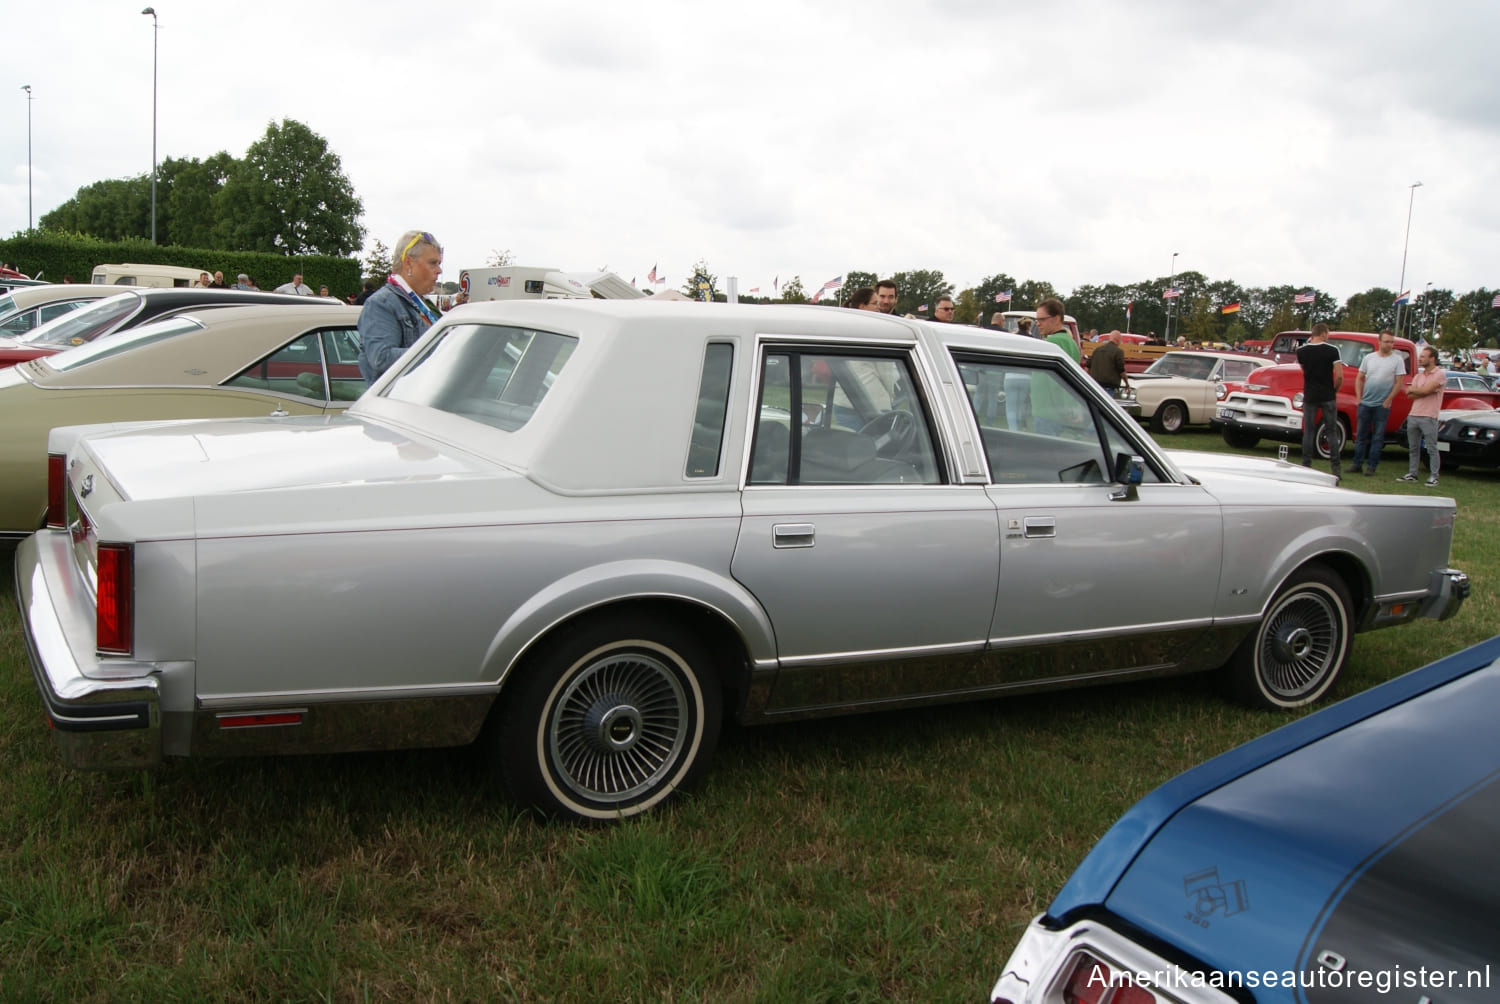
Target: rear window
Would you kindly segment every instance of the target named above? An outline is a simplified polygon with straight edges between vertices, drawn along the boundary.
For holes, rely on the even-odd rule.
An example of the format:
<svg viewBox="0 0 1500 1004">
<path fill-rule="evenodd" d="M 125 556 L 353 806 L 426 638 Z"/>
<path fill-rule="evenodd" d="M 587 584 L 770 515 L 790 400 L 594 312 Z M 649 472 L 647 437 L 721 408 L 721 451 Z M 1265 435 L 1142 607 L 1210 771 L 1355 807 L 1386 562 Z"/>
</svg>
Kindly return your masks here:
<svg viewBox="0 0 1500 1004">
<path fill-rule="evenodd" d="M 390 399 L 437 409 L 507 431 L 516 431 L 527 423 L 576 348 L 578 339 L 550 332 L 500 325 L 471 323 L 451 325 L 381 393 Z"/>
<path fill-rule="evenodd" d="M 67 350 L 39 361 L 56 371 L 63 372 L 109 357 L 139 346 L 163 340 L 191 331 L 200 330 L 204 327 L 201 323 L 186 317 L 174 317 L 147 324 Z"/>
<path fill-rule="evenodd" d="M 111 330 L 138 311 L 142 305 L 141 297 L 133 291 L 106 298 L 38 327 L 21 339 L 28 344 L 75 345 L 91 341 L 106 331 Z"/>
</svg>

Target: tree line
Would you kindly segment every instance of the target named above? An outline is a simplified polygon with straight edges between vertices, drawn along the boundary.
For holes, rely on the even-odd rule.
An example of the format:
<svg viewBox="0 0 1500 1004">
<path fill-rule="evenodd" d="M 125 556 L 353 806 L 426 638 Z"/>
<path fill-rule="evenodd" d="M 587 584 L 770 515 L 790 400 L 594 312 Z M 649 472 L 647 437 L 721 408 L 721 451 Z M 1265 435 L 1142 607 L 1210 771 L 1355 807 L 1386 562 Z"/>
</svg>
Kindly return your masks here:
<svg viewBox="0 0 1500 1004">
<path fill-rule="evenodd" d="M 286 119 L 270 125 L 239 159 L 222 151 L 202 160 L 167 158 L 157 166 L 156 225 L 159 243 L 204 249 L 347 257 L 359 252 L 366 232 L 360 222 L 364 207 L 326 140 L 300 121 Z M 86 235 L 109 241 L 145 238 L 151 234 L 151 176 L 101 180 L 79 189 L 71 199 L 39 218 L 41 230 Z"/>
<path fill-rule="evenodd" d="M 1333 295 L 1306 284 L 1250 287 L 1188 271 L 1127 284 L 1083 285 L 1065 293 L 1044 280 L 1019 280 L 1003 271 L 960 291 L 939 270 L 917 269 L 880 277 L 871 271 L 849 270 L 838 293 L 827 295 L 821 302 L 830 303 L 862 286 L 873 286 L 879 278 L 890 278 L 898 287 L 897 313 L 925 316 L 941 296 L 954 298 L 956 322 L 987 325 L 995 314 L 1010 310 L 1031 310 L 1047 296 L 1061 299 L 1082 330 L 1118 330 L 1167 337 L 1170 308 L 1170 336 L 1201 342 L 1239 343 L 1326 321 L 1333 329 L 1373 332 L 1387 328 L 1397 330 L 1396 292 L 1375 286 L 1339 302 Z M 1425 337 L 1446 349 L 1464 349 L 1479 345 L 1500 346 L 1500 311 L 1492 307 L 1498 291 L 1482 288 L 1463 293 L 1435 288 L 1414 296 L 1400 309 L 1399 334 L 1414 340 Z M 793 276 L 769 297 L 740 295 L 742 302 L 808 303 L 811 297 L 799 276 Z M 700 259 L 681 291 L 697 299 L 705 285 L 713 299 L 725 299 L 708 264 Z M 1181 294 L 1169 299 L 1162 294 L 1176 288 Z"/>
</svg>

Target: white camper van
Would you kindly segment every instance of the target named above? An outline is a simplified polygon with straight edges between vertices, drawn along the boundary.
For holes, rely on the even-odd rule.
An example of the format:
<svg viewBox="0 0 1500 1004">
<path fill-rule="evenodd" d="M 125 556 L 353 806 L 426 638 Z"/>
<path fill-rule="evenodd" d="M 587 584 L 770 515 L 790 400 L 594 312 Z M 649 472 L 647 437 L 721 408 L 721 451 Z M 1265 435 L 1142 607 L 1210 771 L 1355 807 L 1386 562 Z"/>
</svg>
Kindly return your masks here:
<svg viewBox="0 0 1500 1004">
<path fill-rule="evenodd" d="M 645 294 L 612 272 L 563 272 L 552 268 L 508 266 L 495 268 L 466 269 L 460 273 L 459 284 L 471 302 L 487 300 L 522 299 L 598 298 L 617 299 L 643 298 Z"/>
<path fill-rule="evenodd" d="M 115 285 L 159 288 L 186 287 L 192 286 L 206 270 L 211 274 L 211 270 L 198 269 L 156 264 L 126 264 L 101 264 L 93 269 L 91 281 L 93 285 Z"/>
</svg>

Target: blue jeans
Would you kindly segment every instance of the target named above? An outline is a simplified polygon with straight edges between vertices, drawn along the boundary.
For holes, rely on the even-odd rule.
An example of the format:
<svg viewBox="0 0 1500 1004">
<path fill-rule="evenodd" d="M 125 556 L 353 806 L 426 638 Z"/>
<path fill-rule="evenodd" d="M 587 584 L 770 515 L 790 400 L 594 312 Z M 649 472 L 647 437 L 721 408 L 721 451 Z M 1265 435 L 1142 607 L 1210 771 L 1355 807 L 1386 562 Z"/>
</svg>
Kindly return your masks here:
<svg viewBox="0 0 1500 1004">
<path fill-rule="evenodd" d="M 1368 469 L 1374 471 L 1379 462 L 1384 443 L 1387 422 L 1389 415 L 1389 408 L 1379 405 L 1367 405 L 1361 402 L 1357 407 L 1357 421 L 1356 438 L 1353 465 L 1357 472 L 1368 459 Z"/>
</svg>

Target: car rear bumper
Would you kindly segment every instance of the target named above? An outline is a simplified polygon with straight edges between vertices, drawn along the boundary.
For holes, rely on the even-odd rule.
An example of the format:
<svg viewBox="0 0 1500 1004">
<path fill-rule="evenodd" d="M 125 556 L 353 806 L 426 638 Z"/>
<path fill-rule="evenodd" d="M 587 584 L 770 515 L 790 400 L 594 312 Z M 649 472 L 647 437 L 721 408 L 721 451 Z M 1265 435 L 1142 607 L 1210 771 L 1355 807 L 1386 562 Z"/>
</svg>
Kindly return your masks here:
<svg viewBox="0 0 1500 1004">
<path fill-rule="evenodd" d="M 107 668 L 94 653 L 94 605 L 74 577 L 68 534 L 43 530 L 20 543 L 15 556 L 15 591 L 34 679 L 64 762 L 75 768 L 140 768 L 158 765 L 162 758 L 162 732 L 158 678 L 146 664 L 111 661 Z"/>
</svg>

